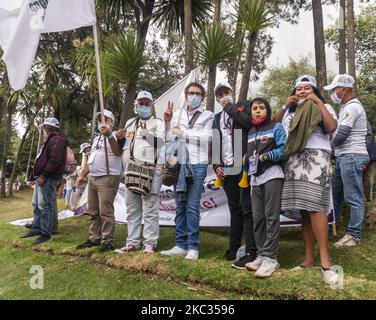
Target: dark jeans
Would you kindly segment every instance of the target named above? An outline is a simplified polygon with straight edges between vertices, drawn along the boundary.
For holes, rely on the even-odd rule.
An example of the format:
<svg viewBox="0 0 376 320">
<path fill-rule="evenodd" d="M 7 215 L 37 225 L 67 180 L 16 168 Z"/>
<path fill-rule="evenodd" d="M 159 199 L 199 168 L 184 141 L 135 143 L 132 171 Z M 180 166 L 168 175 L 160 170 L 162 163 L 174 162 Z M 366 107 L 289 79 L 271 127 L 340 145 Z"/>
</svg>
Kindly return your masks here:
<svg viewBox="0 0 376 320">
<path fill-rule="evenodd" d="M 39 186 L 36 182 L 33 196 L 32 203 L 34 214 L 34 219 L 32 229 L 36 232 L 40 233 L 49 237 L 52 233 L 54 216 L 55 214 L 55 205 L 56 199 L 55 190 L 59 180 L 48 178 L 42 186 Z"/>
<path fill-rule="evenodd" d="M 252 210 L 250 194 L 250 189 L 241 189 L 238 184 L 240 180 L 240 175 L 230 175 L 225 177 L 223 184 L 223 187 L 227 197 L 230 214 L 230 226 L 229 245 L 229 249 L 233 251 L 237 251 L 241 245 L 242 234 L 244 234 L 246 249 L 247 253 L 256 253 L 256 248 L 253 231 L 253 225 Z"/>
</svg>

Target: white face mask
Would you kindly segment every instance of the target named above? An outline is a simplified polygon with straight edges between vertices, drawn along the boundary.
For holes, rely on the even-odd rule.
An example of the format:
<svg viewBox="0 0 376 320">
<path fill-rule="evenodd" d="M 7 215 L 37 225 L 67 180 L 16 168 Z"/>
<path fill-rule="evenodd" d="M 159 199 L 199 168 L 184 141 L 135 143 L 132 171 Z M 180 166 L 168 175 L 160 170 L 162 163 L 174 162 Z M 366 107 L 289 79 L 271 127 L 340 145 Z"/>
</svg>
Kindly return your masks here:
<svg viewBox="0 0 376 320">
<path fill-rule="evenodd" d="M 222 107 L 226 106 L 225 105 L 225 101 L 226 99 L 228 104 L 229 103 L 233 104 L 233 97 L 229 95 L 230 96 L 226 96 L 221 99 L 219 99 L 219 102 Z"/>
<path fill-rule="evenodd" d="M 342 102 L 342 98 L 339 98 L 336 92 L 337 91 L 333 91 L 332 95 L 331 93 L 331 98 L 334 103 L 337 104 L 341 104 Z M 343 88 L 338 91 L 339 93 L 342 89 L 343 91 Z"/>
</svg>

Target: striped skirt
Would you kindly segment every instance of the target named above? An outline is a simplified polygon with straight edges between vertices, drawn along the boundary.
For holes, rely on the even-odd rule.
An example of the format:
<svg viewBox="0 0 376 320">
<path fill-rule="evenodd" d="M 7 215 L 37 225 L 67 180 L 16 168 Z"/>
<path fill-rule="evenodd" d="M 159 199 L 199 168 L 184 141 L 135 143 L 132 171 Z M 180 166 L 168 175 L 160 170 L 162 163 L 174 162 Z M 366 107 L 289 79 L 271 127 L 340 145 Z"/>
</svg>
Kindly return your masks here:
<svg viewBox="0 0 376 320">
<path fill-rule="evenodd" d="M 285 166 L 285 179 L 282 194 L 281 210 L 284 211 L 284 215 L 290 218 L 297 219 L 301 218 L 295 214 L 301 210 L 311 212 L 323 212 L 328 214 L 331 188 L 331 175 L 332 171 L 331 160 L 331 154 L 325 150 L 313 149 L 304 149 L 303 151 L 290 157 Z"/>
</svg>

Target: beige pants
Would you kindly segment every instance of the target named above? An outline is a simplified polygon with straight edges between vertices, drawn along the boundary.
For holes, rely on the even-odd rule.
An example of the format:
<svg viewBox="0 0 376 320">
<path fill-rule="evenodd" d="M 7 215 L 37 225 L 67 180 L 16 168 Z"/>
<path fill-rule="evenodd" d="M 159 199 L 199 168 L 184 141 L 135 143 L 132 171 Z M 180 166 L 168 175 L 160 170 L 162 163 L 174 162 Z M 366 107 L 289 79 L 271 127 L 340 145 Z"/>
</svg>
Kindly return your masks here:
<svg viewBox="0 0 376 320">
<path fill-rule="evenodd" d="M 89 239 L 93 242 L 98 243 L 102 240 L 106 243 L 113 243 L 114 241 L 115 226 L 114 205 L 114 200 L 117 193 L 120 181 L 120 176 L 111 176 L 93 177 L 89 176 L 88 195 L 88 208 L 89 214 L 92 218 L 91 225 L 89 231 L 90 235 Z"/>
</svg>

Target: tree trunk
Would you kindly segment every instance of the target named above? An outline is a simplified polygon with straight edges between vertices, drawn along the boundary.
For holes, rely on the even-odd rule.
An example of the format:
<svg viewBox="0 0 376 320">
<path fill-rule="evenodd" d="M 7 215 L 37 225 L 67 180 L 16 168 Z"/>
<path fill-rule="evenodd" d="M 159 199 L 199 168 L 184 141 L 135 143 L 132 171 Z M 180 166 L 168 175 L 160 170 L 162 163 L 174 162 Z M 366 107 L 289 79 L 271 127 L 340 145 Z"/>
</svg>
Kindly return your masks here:
<svg viewBox="0 0 376 320">
<path fill-rule="evenodd" d="M 120 128 L 124 128 L 125 125 L 127 121 L 131 118 L 133 114 L 133 110 L 134 102 L 136 95 L 137 91 L 137 87 L 135 84 L 131 84 L 126 90 L 126 94 L 124 103 L 121 115 L 121 117 L 119 125 Z"/>
<path fill-rule="evenodd" d="M 9 197 L 12 197 L 13 195 L 13 188 L 12 188 L 14 181 L 16 177 L 16 174 L 19 162 L 20 162 L 21 153 L 23 149 L 24 144 L 26 140 L 26 138 L 34 122 L 34 118 L 36 117 L 31 117 L 33 118 L 29 120 L 29 123 L 22 137 L 19 147 L 17 151 L 16 159 L 15 160 L 13 169 L 9 181 L 10 188 Z"/>
<path fill-rule="evenodd" d="M 348 73 L 356 79 L 356 74 L 355 53 L 355 21 L 354 8 L 354 4 L 353 0 L 347 0 L 347 30 L 348 34 L 347 38 L 348 42 Z M 357 90 L 356 85 L 356 81 L 355 84 L 355 95 Z"/>
<path fill-rule="evenodd" d="M 190 73 L 194 68 L 193 61 L 193 41 L 192 36 L 193 38 L 192 17 L 192 11 L 191 0 L 184 0 L 184 30 L 185 52 L 185 75 Z"/>
<path fill-rule="evenodd" d="M 240 88 L 238 101 L 239 100 L 246 100 L 248 95 L 249 86 L 252 67 L 254 58 L 254 54 L 257 38 L 257 33 L 253 32 L 250 32 L 248 36 L 248 45 L 245 65 Z"/>
<path fill-rule="evenodd" d="M 214 0 L 214 22 L 220 23 L 221 21 L 221 4 L 222 0 Z"/>
<path fill-rule="evenodd" d="M 3 119 L 5 103 L 4 96 L 1 96 L 0 99 L 0 125 Z M 1 85 L 5 85 L 8 80 L 7 73 L 5 70 L 4 73 Z"/>
<path fill-rule="evenodd" d="M 343 74 L 346 73 L 346 31 L 345 16 L 346 0 L 340 0 L 339 25 L 339 74 Z"/>
<path fill-rule="evenodd" d="M 215 99 L 214 94 L 214 89 L 216 81 L 216 65 L 209 68 L 208 82 L 207 93 L 207 104 L 206 109 L 210 111 L 214 112 Z"/>
<path fill-rule="evenodd" d="M 325 47 L 325 43 L 323 21 L 323 14 L 321 0 L 312 0 L 312 7 L 314 27 L 315 49 L 316 74 L 318 89 L 323 92 L 323 86 L 327 84 L 326 62 Z"/>
<path fill-rule="evenodd" d="M 5 177 L 6 161 L 8 156 L 10 143 L 12 118 L 13 112 L 13 104 L 8 105 L 8 110 L 7 123 L 6 125 L 7 129 L 5 135 L 4 144 L 1 173 L 1 189 L 0 198 L 5 198 L 6 196 L 6 188 Z"/>
</svg>

